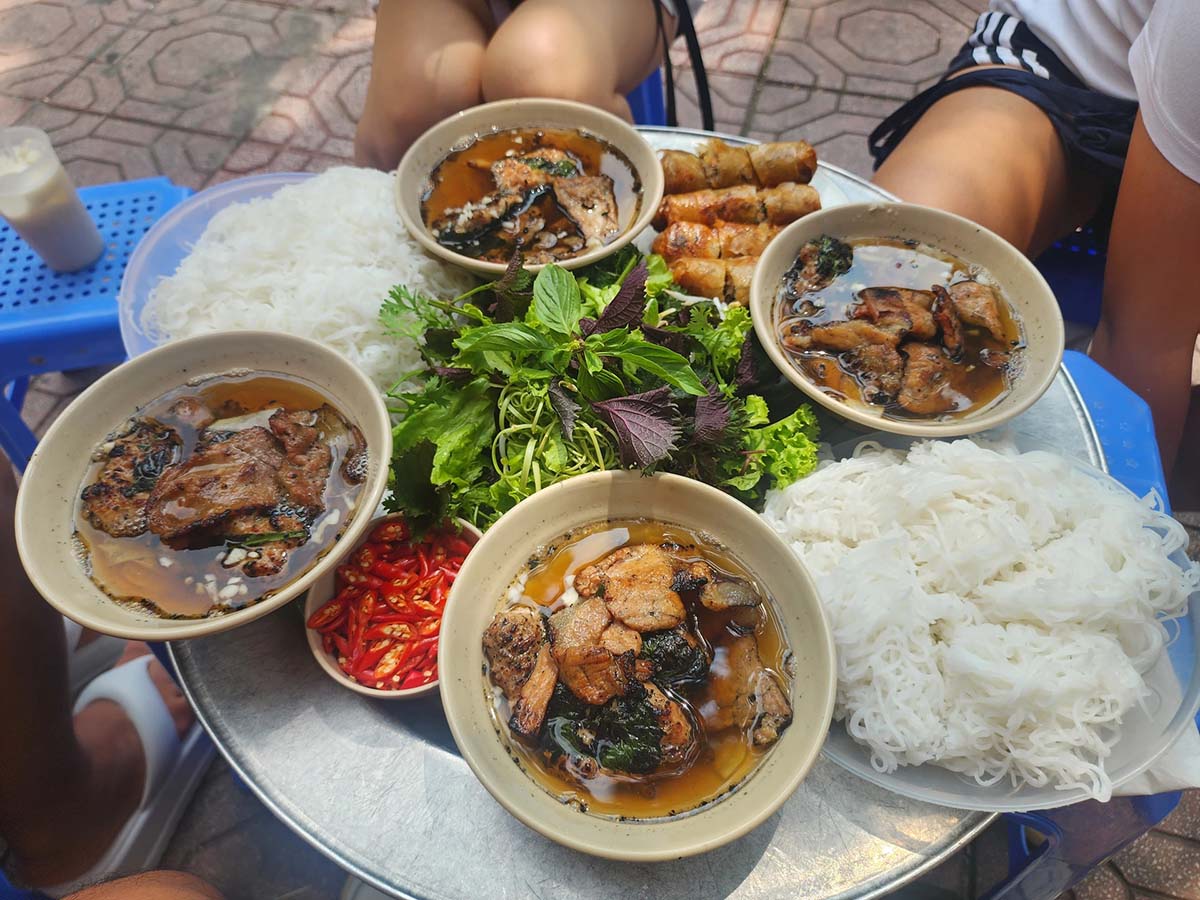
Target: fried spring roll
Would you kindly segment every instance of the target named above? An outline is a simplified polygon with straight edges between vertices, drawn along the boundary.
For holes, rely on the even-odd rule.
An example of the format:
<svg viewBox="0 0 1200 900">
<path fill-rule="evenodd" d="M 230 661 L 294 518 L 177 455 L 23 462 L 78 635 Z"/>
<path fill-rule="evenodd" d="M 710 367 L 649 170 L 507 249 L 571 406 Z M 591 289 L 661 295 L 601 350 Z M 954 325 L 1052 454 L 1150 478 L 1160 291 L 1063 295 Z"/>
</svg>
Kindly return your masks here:
<svg viewBox="0 0 1200 900">
<path fill-rule="evenodd" d="M 746 148 L 755 175 L 759 184 L 770 187 L 780 185 L 786 182 L 807 183 L 812 179 L 817 167 L 817 160 L 815 152 L 809 144 L 803 141 L 756 144 Z"/>
<path fill-rule="evenodd" d="M 653 223 L 655 229 L 662 231 L 669 222 L 697 222 L 711 226 L 720 221 L 755 224 L 764 220 L 763 203 L 756 188 L 750 185 L 740 185 L 735 187 L 703 190 L 682 194 L 664 196 Z"/>
<path fill-rule="evenodd" d="M 721 222 L 712 227 L 693 222 L 672 222 L 654 240 L 652 250 L 670 262 L 683 257 L 712 258 L 755 257 L 761 255 L 767 244 L 778 232 L 780 228 L 764 223 L 754 225 Z"/>
<path fill-rule="evenodd" d="M 726 271 L 727 267 L 725 261 L 718 259 L 692 258 L 687 257 L 677 259 L 670 264 L 673 279 L 685 293 L 700 297 L 721 298 L 725 297 Z"/>
<path fill-rule="evenodd" d="M 664 150 L 659 154 L 665 180 L 664 193 L 669 194 L 685 193 L 704 189 L 709 186 L 703 165 L 697 156 L 689 152 L 676 150 Z"/>
<path fill-rule="evenodd" d="M 756 256 L 728 259 L 678 258 L 669 265 L 673 278 L 684 292 L 696 296 L 721 299 L 742 305 L 749 303 L 750 287 L 755 267 L 759 261 Z"/>
<path fill-rule="evenodd" d="M 694 222 L 672 222 L 655 239 L 652 245 L 653 252 L 662 256 L 669 262 L 684 257 L 707 258 L 719 258 L 722 254 L 722 243 L 718 229 Z"/>
<path fill-rule="evenodd" d="M 773 225 L 786 225 L 820 208 L 820 200 L 817 191 L 809 185 L 786 183 L 772 188 L 763 189 L 759 194 L 765 213 L 765 220 Z"/>
<path fill-rule="evenodd" d="M 746 147 L 732 147 L 718 138 L 711 138 L 701 146 L 699 155 L 707 180 L 707 186 L 714 188 L 721 188 L 747 184 L 752 185 L 759 184 Z"/>
<path fill-rule="evenodd" d="M 726 260 L 726 274 L 725 299 L 729 302 L 744 306 L 749 304 L 751 282 L 753 278 L 755 267 L 760 260 L 756 257 L 738 257 Z"/>
<path fill-rule="evenodd" d="M 779 228 L 771 224 L 761 223 L 755 225 L 732 223 L 721 223 L 715 228 L 720 244 L 720 256 L 724 258 L 743 257 L 756 257 L 761 255 L 772 238 L 779 232 Z"/>
</svg>

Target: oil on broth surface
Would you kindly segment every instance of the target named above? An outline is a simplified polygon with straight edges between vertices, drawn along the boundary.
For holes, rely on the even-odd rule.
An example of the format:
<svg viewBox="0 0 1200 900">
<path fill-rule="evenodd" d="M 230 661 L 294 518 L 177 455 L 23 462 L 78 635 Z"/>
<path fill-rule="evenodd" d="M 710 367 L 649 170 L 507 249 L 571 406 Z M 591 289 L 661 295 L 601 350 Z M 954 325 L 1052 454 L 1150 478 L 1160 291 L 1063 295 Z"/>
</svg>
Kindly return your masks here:
<svg viewBox="0 0 1200 900">
<path fill-rule="evenodd" d="M 89 523 L 82 499 L 77 499 L 74 519 L 77 553 L 93 581 L 111 598 L 167 618 L 193 618 L 207 616 L 253 604 L 297 578 L 333 546 L 332 537 L 341 533 L 353 516 L 362 485 L 345 478 L 341 467 L 347 456 L 348 442 L 330 437 L 333 456 L 324 493 L 324 508 L 308 526 L 311 538 L 288 552 L 287 563 L 278 573 L 251 578 L 223 567 L 222 556 L 228 548 L 224 543 L 190 549 L 172 549 L 148 529 L 135 537 L 115 537 Z M 175 430 L 180 440 L 183 462 L 191 456 L 203 430 L 172 410 L 184 398 L 199 398 L 218 420 L 261 414 L 242 424 L 264 424 L 274 410 L 316 410 L 330 403 L 316 386 L 293 376 L 252 372 L 217 375 L 172 389 L 135 412 L 131 419 L 150 420 Z M 215 609 L 211 594 L 202 586 L 207 579 L 223 586 L 244 584 L 248 589 Z M 105 462 L 102 458 L 91 465 L 81 484 L 90 485 Z"/>
<path fill-rule="evenodd" d="M 586 780 L 566 776 L 558 767 L 547 762 L 543 752 L 510 737 L 509 744 L 536 781 L 553 796 L 598 815 L 642 819 L 670 817 L 690 811 L 738 786 L 773 748 L 754 748 L 748 734 L 734 726 L 712 734 L 704 727 L 705 714 L 715 711 L 699 706 L 683 693 L 663 687 L 664 693 L 690 711 L 701 732 L 699 753 L 674 770 L 665 767 L 647 776 L 604 771 Z M 642 520 L 620 520 L 593 524 L 570 532 L 551 544 L 537 560 L 530 560 L 520 602 L 535 605 L 548 615 L 562 608 L 566 579 L 623 546 L 671 541 L 683 548 L 680 558 L 705 560 L 722 575 L 757 584 L 754 578 L 727 552 L 699 534 L 679 526 Z M 754 634 L 762 661 L 791 692 L 787 663 L 788 649 L 771 598 L 762 591 L 763 601 L 757 608 Z M 728 645 L 735 636 L 727 628 L 735 612 L 714 612 L 696 604 L 698 630 L 713 651 L 710 673 L 723 672 Z M 493 711 L 498 729 L 507 732 L 507 703 L 497 691 Z"/>
</svg>

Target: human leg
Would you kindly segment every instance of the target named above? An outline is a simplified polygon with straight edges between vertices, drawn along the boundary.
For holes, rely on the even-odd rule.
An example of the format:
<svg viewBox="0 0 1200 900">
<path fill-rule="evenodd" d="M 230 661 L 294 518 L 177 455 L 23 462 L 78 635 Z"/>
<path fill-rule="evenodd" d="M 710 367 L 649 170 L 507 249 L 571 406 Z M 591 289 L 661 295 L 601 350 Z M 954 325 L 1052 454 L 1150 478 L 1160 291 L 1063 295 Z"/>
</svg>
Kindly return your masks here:
<svg viewBox="0 0 1200 900">
<path fill-rule="evenodd" d="M 1033 258 L 1058 238 L 1089 219 L 1103 199 L 1103 182 L 1095 175 L 1072 165 L 1051 119 L 1035 103 L 1015 93 L 994 87 L 972 86 L 948 94 L 935 102 L 922 116 L 876 172 L 874 182 L 905 200 L 942 209 L 970 218 L 1001 235 Z"/>
<path fill-rule="evenodd" d="M 60 615 L 40 598 L 24 575 L 17 553 L 13 528 L 16 486 L 10 469 L 0 470 L 0 570 L 6 574 L 5 586 L 0 591 L 0 723 L 0 832 L 15 855 L 22 877 L 37 885 L 57 884 L 83 873 L 100 857 L 138 805 L 142 791 L 144 760 L 136 730 L 119 706 L 107 701 L 95 702 L 73 718 L 67 680 L 66 648 Z M 187 703 L 162 667 L 153 663 L 150 673 L 181 734 L 190 727 L 191 717 Z"/>
<path fill-rule="evenodd" d="M 196 876 L 176 871 L 155 871 L 117 879 L 103 884 L 95 885 L 69 895 L 65 900 L 222 900 L 222 894 L 211 885 Z"/>
<path fill-rule="evenodd" d="M 624 95 L 634 88 L 662 62 L 662 44 L 658 31 L 657 0 L 524 0 L 496 31 L 484 55 L 482 74 L 483 98 L 488 101 L 533 96 L 561 98 L 588 103 L 632 121 L 632 115 Z M 664 12 L 663 25 L 668 36 L 674 33 L 674 20 Z"/>
<path fill-rule="evenodd" d="M 371 73 L 364 110 L 356 130 L 355 157 L 358 164 L 387 170 L 394 168 L 412 141 L 431 125 L 455 112 L 478 104 L 481 100 L 480 83 L 484 52 L 492 24 L 486 0 L 440 0 L 432 5 L 425 0 L 383 0 L 379 5 Z"/>
</svg>

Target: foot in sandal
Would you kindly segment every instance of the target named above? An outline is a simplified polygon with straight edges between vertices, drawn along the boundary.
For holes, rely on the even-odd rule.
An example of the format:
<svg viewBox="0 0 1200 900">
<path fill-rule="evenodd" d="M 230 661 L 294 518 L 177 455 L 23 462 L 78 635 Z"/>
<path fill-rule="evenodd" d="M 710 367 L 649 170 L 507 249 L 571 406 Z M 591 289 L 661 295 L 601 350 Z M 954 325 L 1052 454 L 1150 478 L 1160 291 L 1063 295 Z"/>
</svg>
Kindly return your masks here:
<svg viewBox="0 0 1200 900">
<path fill-rule="evenodd" d="M 22 844 L 25 850 L 19 861 L 23 875 L 31 883 L 41 886 L 65 883 L 88 872 L 107 852 L 144 800 L 147 760 L 142 737 L 128 711 L 112 699 L 97 699 L 77 708 L 74 718 L 75 735 L 83 756 L 81 770 L 65 774 L 61 782 L 48 790 L 42 835 L 29 834 Z M 131 643 L 109 676 L 126 666 L 143 667 L 158 696 L 151 699 L 165 707 L 177 741 L 184 741 L 195 720 L 185 698 L 160 663 L 149 656 L 149 648 L 143 643 Z M 87 690 L 80 698 L 87 702 Z"/>
</svg>

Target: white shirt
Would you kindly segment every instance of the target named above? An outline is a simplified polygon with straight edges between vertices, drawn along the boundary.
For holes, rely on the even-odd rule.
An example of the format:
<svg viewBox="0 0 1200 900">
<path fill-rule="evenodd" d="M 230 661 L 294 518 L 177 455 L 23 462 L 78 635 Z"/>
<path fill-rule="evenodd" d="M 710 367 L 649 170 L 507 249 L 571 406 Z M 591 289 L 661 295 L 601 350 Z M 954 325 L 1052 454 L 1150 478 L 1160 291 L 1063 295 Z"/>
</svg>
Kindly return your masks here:
<svg viewBox="0 0 1200 900">
<path fill-rule="evenodd" d="M 1106 94 L 1139 101 L 1143 123 L 1156 147 L 1172 165 L 1192 180 L 1200 182 L 1200 4 L 1194 0 L 991 0 L 990 8 L 1019 17 L 1088 87 Z"/>
</svg>

